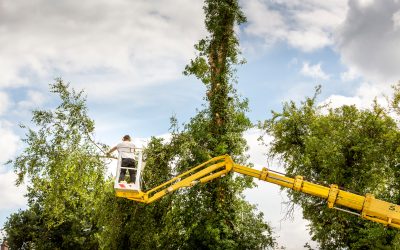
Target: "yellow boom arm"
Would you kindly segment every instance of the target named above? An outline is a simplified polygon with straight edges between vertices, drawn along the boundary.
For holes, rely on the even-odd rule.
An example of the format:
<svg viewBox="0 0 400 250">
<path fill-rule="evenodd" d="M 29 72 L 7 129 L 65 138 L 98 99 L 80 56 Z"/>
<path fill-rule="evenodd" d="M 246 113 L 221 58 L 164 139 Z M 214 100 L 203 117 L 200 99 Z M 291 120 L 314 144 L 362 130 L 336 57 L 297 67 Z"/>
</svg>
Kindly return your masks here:
<svg viewBox="0 0 400 250">
<path fill-rule="evenodd" d="M 148 204 L 153 202 L 178 189 L 186 187 L 191 187 L 199 183 L 205 183 L 222 176 L 232 171 L 245 175 L 257 178 L 264 181 L 272 183 L 327 200 L 328 207 L 354 214 L 363 218 L 369 220 L 400 229 L 400 206 L 374 198 L 373 194 L 367 194 L 364 196 L 359 195 L 339 189 L 337 185 L 333 184 L 328 187 L 304 181 L 302 176 L 297 176 L 294 178 L 287 177 L 279 173 L 263 168 L 262 171 L 235 164 L 229 155 L 225 155 L 213 158 L 206 162 L 201 164 L 146 192 L 131 190 L 116 190 L 116 196 L 121 197 Z"/>
</svg>

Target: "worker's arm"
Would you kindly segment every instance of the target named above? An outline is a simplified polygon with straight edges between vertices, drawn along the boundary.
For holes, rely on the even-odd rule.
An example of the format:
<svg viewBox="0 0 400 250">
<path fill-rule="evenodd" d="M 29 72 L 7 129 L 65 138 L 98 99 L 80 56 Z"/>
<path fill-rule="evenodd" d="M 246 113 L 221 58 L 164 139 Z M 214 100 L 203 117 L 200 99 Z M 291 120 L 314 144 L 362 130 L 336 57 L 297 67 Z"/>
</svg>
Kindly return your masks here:
<svg viewBox="0 0 400 250">
<path fill-rule="evenodd" d="M 107 155 L 109 155 L 116 150 L 117 150 L 117 146 L 114 146 L 114 147 L 110 149 L 107 153 Z"/>
</svg>

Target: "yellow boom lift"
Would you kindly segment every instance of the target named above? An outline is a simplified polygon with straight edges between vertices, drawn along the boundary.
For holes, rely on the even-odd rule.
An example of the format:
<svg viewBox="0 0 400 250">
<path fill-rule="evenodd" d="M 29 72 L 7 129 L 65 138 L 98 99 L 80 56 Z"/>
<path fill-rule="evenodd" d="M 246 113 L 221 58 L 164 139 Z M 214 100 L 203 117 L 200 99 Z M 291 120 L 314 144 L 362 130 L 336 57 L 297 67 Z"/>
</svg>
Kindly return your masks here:
<svg viewBox="0 0 400 250">
<path fill-rule="evenodd" d="M 303 176 L 297 176 L 294 178 L 287 177 L 277 172 L 263 168 L 261 171 L 244 166 L 235 163 L 229 155 L 226 155 L 213 158 L 193 168 L 150 190 L 144 192 L 136 188 L 115 188 L 116 196 L 148 204 L 153 202 L 172 192 L 181 188 L 190 187 L 200 183 L 205 183 L 225 175 L 230 172 L 234 172 L 260 179 L 261 180 L 272 183 L 327 200 L 328 207 L 353 214 L 365 219 L 377 222 L 389 226 L 400 229 L 400 206 L 374 198 L 373 194 L 367 194 L 364 196 L 356 194 L 339 189 L 337 185 L 333 184 L 328 187 L 303 180 Z M 135 187 L 140 187 L 140 185 L 135 185 Z"/>
</svg>

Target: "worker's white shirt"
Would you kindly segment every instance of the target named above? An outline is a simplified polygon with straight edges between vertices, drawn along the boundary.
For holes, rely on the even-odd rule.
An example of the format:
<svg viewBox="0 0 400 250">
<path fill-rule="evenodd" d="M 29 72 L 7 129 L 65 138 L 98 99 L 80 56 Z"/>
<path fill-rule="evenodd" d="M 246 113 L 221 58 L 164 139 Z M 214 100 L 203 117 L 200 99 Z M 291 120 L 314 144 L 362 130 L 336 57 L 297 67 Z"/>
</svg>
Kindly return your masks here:
<svg viewBox="0 0 400 250">
<path fill-rule="evenodd" d="M 116 145 L 118 151 L 121 156 L 121 158 L 129 158 L 134 159 L 134 152 L 135 146 L 132 142 L 128 141 L 122 141 L 122 142 Z"/>
</svg>

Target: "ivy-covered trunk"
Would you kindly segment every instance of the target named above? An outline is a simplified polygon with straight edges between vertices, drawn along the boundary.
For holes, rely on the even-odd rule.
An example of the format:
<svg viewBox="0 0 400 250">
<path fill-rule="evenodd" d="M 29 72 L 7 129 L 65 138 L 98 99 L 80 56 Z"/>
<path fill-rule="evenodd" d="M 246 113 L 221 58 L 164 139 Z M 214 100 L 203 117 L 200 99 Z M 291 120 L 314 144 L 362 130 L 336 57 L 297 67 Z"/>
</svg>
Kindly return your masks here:
<svg viewBox="0 0 400 250">
<path fill-rule="evenodd" d="M 188 123 L 183 132 L 174 135 L 172 142 L 181 151 L 185 152 L 183 141 L 188 141 L 187 136 L 191 142 L 190 154 L 183 153 L 178 155 L 182 161 L 177 165 L 188 166 L 181 170 L 185 170 L 212 157 L 229 153 L 238 162 L 244 163 L 246 159 L 243 152 L 247 149 L 243 134 L 252 124 L 246 116 L 247 106 L 247 100 L 241 100 L 237 95 L 233 85 L 236 81 L 235 74 L 235 65 L 239 64 L 239 54 L 238 41 L 233 27 L 246 21 L 237 0 L 206 0 L 204 8 L 205 12 L 205 25 L 210 34 L 207 38 L 200 40 L 196 47 L 198 55 L 185 69 L 185 75 L 193 74 L 207 86 L 206 99 L 209 105 Z M 270 229 L 262 220 L 262 215 L 256 215 L 253 207 L 243 200 L 242 191 L 246 188 L 252 186 L 252 181 L 242 177 L 234 178 L 231 174 L 183 194 L 189 196 L 189 205 L 202 208 L 196 218 L 190 218 L 191 226 L 186 236 L 188 240 L 186 246 L 190 248 L 229 249 L 258 249 L 273 246 L 274 242 L 270 234 Z M 181 214 L 189 214 L 190 207 L 186 207 Z M 246 220 L 238 214 L 245 214 Z M 188 159 L 193 165 L 187 164 Z"/>
<path fill-rule="evenodd" d="M 230 43 L 232 40 L 234 47 L 237 43 L 233 28 L 236 17 L 238 6 L 236 1 L 209 1 L 206 9 L 206 25 L 211 34 L 208 51 L 208 60 L 210 75 L 210 81 L 207 98 L 208 98 L 211 118 L 211 124 L 210 131 L 215 141 L 210 147 L 210 151 L 214 152 L 213 156 L 224 154 L 231 154 L 231 147 L 227 135 L 229 130 L 230 118 L 229 107 L 232 101 L 229 97 L 229 71 L 231 70 L 228 64 L 229 55 L 236 52 L 236 48 L 232 47 Z M 236 215 L 234 205 L 234 195 L 232 179 L 232 174 L 223 179 L 219 179 L 209 186 L 212 195 L 211 204 L 215 219 L 214 227 L 218 229 L 220 239 L 234 237 L 234 223 Z"/>
</svg>

